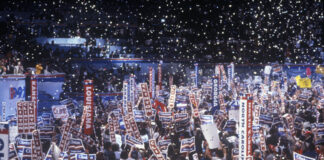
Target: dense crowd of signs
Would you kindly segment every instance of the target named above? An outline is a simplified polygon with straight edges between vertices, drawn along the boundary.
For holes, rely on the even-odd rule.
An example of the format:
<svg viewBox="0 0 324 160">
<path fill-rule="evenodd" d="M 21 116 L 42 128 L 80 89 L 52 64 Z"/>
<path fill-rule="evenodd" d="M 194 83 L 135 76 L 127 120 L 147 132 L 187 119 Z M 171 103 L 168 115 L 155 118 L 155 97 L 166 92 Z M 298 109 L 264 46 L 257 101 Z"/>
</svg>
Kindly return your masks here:
<svg viewBox="0 0 324 160">
<path fill-rule="evenodd" d="M 225 84 L 232 85 L 234 80 L 234 64 L 227 65 L 227 75 L 223 65 L 216 65 L 215 70 L 215 76 L 206 84 L 202 85 L 202 88 L 198 89 L 198 71 L 192 78 L 192 87 L 178 87 L 175 85 L 170 85 L 169 99 L 167 105 L 157 106 L 153 98 L 159 96 L 163 90 L 160 85 L 162 80 L 161 75 L 162 70 L 159 65 L 158 72 L 158 84 L 155 88 L 154 74 L 149 74 L 149 85 L 145 83 L 136 84 L 134 75 L 128 80 L 124 81 L 122 104 L 120 108 L 116 109 L 109 113 L 107 129 L 110 131 L 110 141 L 117 144 L 126 143 L 127 145 L 144 148 L 143 143 L 148 142 L 153 154 L 150 158 L 161 160 L 166 159 L 166 152 L 171 141 L 170 139 L 165 139 L 157 140 L 152 138 L 155 125 L 151 123 L 150 138 L 143 139 L 138 128 L 137 123 L 141 123 L 153 122 L 157 114 L 164 128 L 165 127 L 174 124 L 177 132 L 186 131 L 192 123 L 193 118 L 199 118 L 201 122 L 201 128 L 210 149 L 216 148 L 220 148 L 220 141 L 217 133 L 221 130 L 220 125 L 226 119 L 224 115 L 228 112 L 229 116 L 226 127 L 238 127 L 237 133 L 239 134 L 239 147 L 235 149 L 235 154 L 234 158 L 239 158 L 252 159 L 252 138 L 255 134 L 260 136 L 260 140 L 259 144 L 262 152 L 266 152 L 265 137 L 265 129 L 260 123 L 266 124 L 268 120 L 266 116 L 260 114 L 260 109 L 262 101 L 265 96 L 261 95 L 261 101 L 257 97 L 257 93 L 248 92 L 250 93 L 241 94 L 233 90 L 234 97 L 239 97 L 239 110 L 234 112 L 230 110 L 226 110 L 222 92 Z M 55 146 L 52 145 L 48 151 L 43 151 L 41 145 L 41 140 L 51 140 L 51 135 L 54 131 L 53 118 L 58 118 L 63 120 L 64 124 L 61 131 L 62 135 L 59 145 L 61 159 L 67 159 L 67 157 L 78 160 L 87 159 L 97 159 L 95 154 L 85 154 L 84 143 L 91 146 L 96 145 L 94 140 L 90 136 L 94 131 L 93 125 L 95 113 L 93 80 L 85 80 L 84 85 L 84 108 L 81 120 L 81 125 L 75 128 L 75 119 L 69 115 L 67 105 L 56 105 L 52 106 L 53 113 L 47 113 L 37 116 L 37 103 L 34 102 L 37 100 L 37 88 L 32 90 L 34 97 L 31 101 L 22 101 L 17 103 L 17 118 L 18 136 L 15 142 L 9 142 L 9 127 L 8 123 L 0 123 L 0 159 L 15 159 L 19 157 L 25 160 L 29 159 L 52 160 Z M 288 89 L 286 80 L 281 87 L 270 81 L 269 77 L 271 73 L 283 72 L 282 70 L 271 66 L 266 66 L 264 72 L 265 78 L 263 83 L 261 83 L 261 94 L 265 94 L 268 91 L 273 91 L 277 90 L 281 95 L 281 103 L 284 103 L 282 93 Z M 216 108 L 218 115 L 205 115 L 200 111 L 198 107 L 204 100 L 204 94 L 210 94 L 212 98 L 212 103 L 210 108 Z M 195 137 L 181 139 L 180 153 L 194 152 L 196 150 L 195 145 Z M 299 88 L 312 88 L 312 83 L 310 78 L 302 78 L 298 76 L 294 78 Z M 283 113 L 282 117 L 285 121 L 287 128 L 291 134 L 295 133 L 294 128 L 292 115 Z M 184 101 L 189 98 L 190 105 L 193 112 L 192 116 L 186 111 L 187 105 Z M 294 153 L 294 159 L 312 159 L 296 153 Z M 126 130 L 125 140 L 121 139 L 122 127 Z M 284 105 L 278 105 L 278 110 L 282 113 Z M 139 110 L 138 107 L 142 102 L 143 110 Z M 322 91 L 324 87 L 317 85 L 318 89 Z M 323 106 L 323 98 L 320 102 L 319 107 Z M 150 67 L 150 72 L 154 73 L 154 69 Z M 194 159 L 198 159 L 198 155 L 194 154 Z M 121 126 L 120 120 L 122 119 L 124 127 Z M 270 88 L 265 84 L 271 84 Z M 260 127 L 256 130 L 252 128 Z M 36 81 L 34 86 L 37 86 Z"/>
</svg>

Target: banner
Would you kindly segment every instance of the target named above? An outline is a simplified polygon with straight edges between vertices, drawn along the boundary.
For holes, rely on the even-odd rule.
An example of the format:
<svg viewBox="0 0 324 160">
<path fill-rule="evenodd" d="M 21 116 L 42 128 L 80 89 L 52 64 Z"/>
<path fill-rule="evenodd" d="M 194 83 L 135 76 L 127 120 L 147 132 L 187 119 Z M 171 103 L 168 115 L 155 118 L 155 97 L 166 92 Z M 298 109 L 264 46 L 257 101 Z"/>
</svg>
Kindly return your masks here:
<svg viewBox="0 0 324 160">
<path fill-rule="evenodd" d="M 169 75 L 169 86 L 172 86 L 173 84 L 173 75 Z"/>
<path fill-rule="evenodd" d="M 290 132 L 290 134 L 294 135 L 295 133 L 294 124 L 294 120 L 292 115 L 287 113 L 284 115 L 283 116 L 285 124 L 286 125 Z"/>
<path fill-rule="evenodd" d="M 170 95 L 167 108 L 170 110 L 172 110 L 174 107 L 174 105 L 176 97 L 176 85 L 172 85 L 170 91 Z"/>
<path fill-rule="evenodd" d="M 61 151 L 61 152 L 65 152 L 64 151 L 66 148 L 66 146 L 70 136 L 69 136 L 73 121 L 73 120 L 69 118 L 67 121 L 67 122 L 64 126 L 64 131 L 63 129 L 62 137 L 60 142 L 59 147 Z"/>
<path fill-rule="evenodd" d="M 253 125 L 257 126 L 258 124 L 259 126 L 260 114 L 260 106 L 258 105 L 254 105 L 253 108 L 254 108 L 253 111 Z"/>
<path fill-rule="evenodd" d="M 28 126 L 27 128 L 29 129 L 29 133 L 34 132 L 32 131 L 36 129 L 37 115 L 35 112 L 37 112 L 37 108 L 35 104 L 35 102 L 31 102 L 33 101 L 29 102 L 25 102 L 23 103 L 27 103 L 28 107 L 28 118 L 29 116 Z"/>
<path fill-rule="evenodd" d="M 149 142 L 149 144 L 150 148 L 155 156 L 158 160 L 164 160 L 164 158 L 161 151 L 159 149 L 157 145 L 156 146 L 156 141 L 154 139 L 150 139 Z"/>
<path fill-rule="evenodd" d="M 137 140 L 141 142 L 142 142 L 142 140 L 139 130 L 135 121 L 133 117 L 130 117 L 129 120 L 129 122 L 133 132 L 132 132 Z"/>
<path fill-rule="evenodd" d="M 297 153 L 295 152 L 293 152 L 293 154 L 294 160 L 315 160 L 315 158 L 308 157 Z"/>
<path fill-rule="evenodd" d="M 123 116 L 124 125 L 126 130 L 126 134 L 132 135 L 133 133 L 133 129 L 132 131 L 131 125 L 129 121 L 129 115 L 125 115 L 127 116 Z M 143 116 L 144 118 L 144 114 L 143 112 Z M 145 120 L 142 121 L 145 122 Z M 136 114 L 135 115 L 136 117 Z"/>
<path fill-rule="evenodd" d="M 32 156 L 33 160 L 35 159 L 36 160 L 43 160 L 42 153 L 42 147 L 40 139 L 40 135 L 38 130 L 34 130 L 32 133 L 32 139 L 33 137 L 32 144 Z"/>
<path fill-rule="evenodd" d="M 265 152 L 267 149 L 266 144 L 266 140 L 263 130 L 263 128 L 260 128 L 259 132 L 260 138 L 260 148 L 262 152 Z"/>
<path fill-rule="evenodd" d="M 136 138 L 128 134 L 127 134 L 125 138 L 126 144 L 130 145 L 131 146 L 142 145 L 142 142 L 137 140 Z"/>
<path fill-rule="evenodd" d="M 16 75 L 0 75 L 0 95 L 1 111 L 5 111 L 6 112 L 1 114 L 6 116 L 2 118 L 5 119 L 11 115 L 17 115 L 15 107 L 17 102 L 20 101 L 24 101 L 26 93 L 25 92 L 25 76 L 23 75 L 20 76 Z"/>
<path fill-rule="evenodd" d="M 67 107 L 66 105 L 53 105 L 52 108 L 52 110 L 54 118 L 59 119 L 60 119 L 65 122 L 66 122 L 69 116 L 68 112 Z"/>
<path fill-rule="evenodd" d="M 205 138 L 208 143 L 208 145 L 210 149 L 214 149 L 216 148 L 220 149 L 221 147 L 220 140 L 218 132 L 219 134 L 219 132 L 217 128 L 216 124 L 204 124 L 206 125 L 201 125 L 202 132 Z"/>
<path fill-rule="evenodd" d="M 16 148 L 14 143 L 10 143 L 9 146 L 9 153 L 8 157 L 10 157 L 7 159 L 12 160 L 18 160 L 18 155 L 16 151 Z"/>
<path fill-rule="evenodd" d="M 38 99 L 38 95 L 37 78 L 35 76 L 31 76 L 31 81 L 30 79 L 31 83 L 30 88 L 31 93 L 30 94 L 32 103 L 33 102 L 34 102 L 36 107 L 35 106 L 35 110 L 34 112 L 35 116 L 33 117 L 37 117 L 37 113 Z"/>
<path fill-rule="evenodd" d="M 198 63 L 196 63 L 194 64 L 195 68 L 195 73 L 194 84 L 197 89 L 198 87 L 198 73 L 199 75 L 198 70 Z"/>
<path fill-rule="evenodd" d="M 162 152 L 167 151 L 168 147 L 171 143 L 171 139 L 166 139 L 164 140 L 159 140 L 158 143 L 159 148 Z"/>
<path fill-rule="evenodd" d="M 9 159 L 9 127 L 8 123 L 5 123 L 1 122 L 0 125 L 0 159 L 3 160 L 1 159 L 5 160 Z"/>
<path fill-rule="evenodd" d="M 29 113 L 28 111 L 29 107 L 28 103 L 24 102 L 23 102 L 22 106 L 23 104 L 23 114 L 24 128 L 24 132 L 25 134 L 29 133 L 29 123 L 28 125 L 29 119 Z"/>
<path fill-rule="evenodd" d="M 218 100 L 219 96 L 218 98 L 219 94 L 219 81 L 218 77 L 214 77 L 212 80 L 212 107 L 217 109 L 218 111 L 219 107 L 219 102 Z"/>
<path fill-rule="evenodd" d="M 123 94 L 122 103 L 123 114 L 126 114 L 127 110 L 126 107 L 127 109 L 127 105 L 128 93 L 127 95 L 128 89 L 128 82 L 125 80 L 124 79 L 123 85 L 123 89 L 122 90 Z"/>
<path fill-rule="evenodd" d="M 17 122 L 18 128 L 18 133 L 23 134 L 25 130 L 24 129 L 25 124 L 24 121 L 24 115 L 23 106 L 23 102 L 18 102 L 17 105 L 17 116 L 18 124 Z"/>
<path fill-rule="evenodd" d="M 146 117 L 150 118 L 151 116 L 152 118 L 153 114 L 151 102 L 148 88 L 146 83 L 141 83 L 140 86 L 141 87 L 143 103 Z"/>
<path fill-rule="evenodd" d="M 193 117 L 198 118 L 199 116 L 199 114 L 198 105 L 196 101 L 195 94 L 191 92 L 189 94 L 189 98 L 191 105 L 192 103 L 193 109 Z"/>
<path fill-rule="evenodd" d="M 149 67 L 149 91 L 152 99 L 154 97 L 154 93 L 155 85 L 153 84 L 154 82 L 153 81 L 154 77 L 153 79 L 154 73 L 154 69 L 151 67 Z"/>
<path fill-rule="evenodd" d="M 136 88 L 135 75 L 131 74 L 130 78 L 129 79 L 130 93 L 130 98 L 129 98 L 132 104 L 132 106 L 135 106 L 135 98 Z"/>
<path fill-rule="evenodd" d="M 225 70 L 223 65 L 220 65 L 221 77 L 221 85 L 222 87 L 226 84 L 224 83 L 227 83 L 227 79 Z"/>
<path fill-rule="evenodd" d="M 112 143 L 116 143 L 115 130 L 114 124 L 112 119 L 110 115 L 108 119 L 109 130 L 110 140 Z"/>
<path fill-rule="evenodd" d="M 312 86 L 311 79 L 309 78 L 299 78 L 301 77 L 297 78 L 296 76 L 296 81 L 298 86 L 301 88 L 312 88 Z"/>
<path fill-rule="evenodd" d="M 164 127 L 165 127 L 171 124 L 173 119 L 173 117 L 172 112 L 160 112 L 158 113 L 159 115 L 159 119 L 161 122 L 163 126 Z"/>
<path fill-rule="evenodd" d="M 82 139 L 83 142 L 91 146 L 94 146 L 95 144 L 95 142 L 91 137 L 81 133 L 81 132 L 78 131 L 74 129 L 71 129 L 71 133 L 72 135 L 81 139 Z"/>
<path fill-rule="evenodd" d="M 24 147 L 23 149 L 22 156 L 22 160 L 32 160 L 32 148 L 30 147 Z"/>
<path fill-rule="evenodd" d="M 84 153 L 85 151 L 85 149 L 83 143 L 81 139 L 75 139 L 71 138 L 69 141 L 68 146 L 68 152 L 72 155 L 79 153 Z"/>
<path fill-rule="evenodd" d="M 136 122 L 145 122 L 145 112 L 142 110 L 133 110 L 134 114 L 134 118 Z"/>
<path fill-rule="evenodd" d="M 2 102 L 1 104 L 2 108 L 1 120 L 2 122 L 6 121 L 6 102 Z"/>
<path fill-rule="evenodd" d="M 36 130 L 36 120 L 34 112 L 35 112 L 35 107 L 34 102 L 30 101 L 20 101 L 22 102 L 17 102 L 17 109 L 18 127 L 18 133 L 23 134 L 31 133 L 35 128 Z"/>
<path fill-rule="evenodd" d="M 213 122 L 213 116 L 211 115 L 201 115 L 200 117 L 201 125 L 210 124 L 214 123 Z"/>
<path fill-rule="evenodd" d="M 120 134 L 121 133 L 120 128 L 119 121 L 119 117 L 117 116 L 113 113 L 111 113 L 111 117 L 113 122 L 113 124 L 115 128 L 115 133 Z"/>
<path fill-rule="evenodd" d="M 253 133 L 252 126 L 252 100 L 248 100 L 247 97 L 241 97 L 240 102 L 240 109 L 239 111 L 240 115 L 240 119 L 239 124 L 240 122 L 239 133 L 239 148 L 240 158 L 243 159 L 250 159 L 252 155 L 252 137 Z"/>
<path fill-rule="evenodd" d="M 38 128 L 40 132 L 40 139 L 45 139 L 50 140 L 52 139 L 52 135 L 54 132 L 54 126 L 41 126 L 43 127 L 38 127 Z"/>
<path fill-rule="evenodd" d="M 32 141 L 29 139 L 24 139 L 19 138 L 19 140 L 18 138 L 16 142 L 17 146 L 17 149 L 16 147 L 17 151 L 18 157 L 22 157 L 23 156 L 24 148 L 31 148 L 32 144 Z"/>
<path fill-rule="evenodd" d="M 75 160 L 96 160 L 96 154 L 76 154 L 75 156 Z"/>
<path fill-rule="evenodd" d="M 93 132 L 93 124 L 94 118 L 93 116 L 94 112 L 93 103 L 94 95 L 93 80 L 85 80 L 84 83 L 84 115 L 85 113 L 84 120 L 84 134 L 89 135 L 91 135 Z"/>
<path fill-rule="evenodd" d="M 180 153 L 193 152 L 196 150 L 195 147 L 195 137 L 191 137 L 193 138 L 189 138 L 183 139 L 181 140 Z"/>
<path fill-rule="evenodd" d="M 160 64 L 158 66 L 158 85 L 159 87 L 157 92 L 162 89 L 162 64 L 160 61 Z"/>
</svg>

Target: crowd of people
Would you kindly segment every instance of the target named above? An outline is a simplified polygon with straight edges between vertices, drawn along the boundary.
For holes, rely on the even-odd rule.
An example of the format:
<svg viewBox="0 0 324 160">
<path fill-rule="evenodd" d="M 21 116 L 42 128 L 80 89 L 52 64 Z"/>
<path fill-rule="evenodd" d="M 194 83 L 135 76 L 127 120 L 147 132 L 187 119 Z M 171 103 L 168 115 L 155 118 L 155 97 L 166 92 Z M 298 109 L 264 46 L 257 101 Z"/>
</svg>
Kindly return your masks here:
<svg viewBox="0 0 324 160">
<path fill-rule="evenodd" d="M 86 146 L 86 150 L 88 154 L 96 154 L 98 159 L 147 159 L 154 155 L 147 139 L 153 139 L 157 142 L 165 140 L 170 140 L 167 149 L 162 152 L 166 154 L 166 159 L 176 160 L 185 159 L 195 159 L 195 154 L 200 159 L 227 159 L 229 160 L 238 158 L 239 136 L 243 136 L 239 133 L 240 123 L 236 118 L 230 115 L 231 110 L 238 113 L 237 108 L 241 100 L 240 96 L 250 93 L 253 94 L 253 106 L 260 106 L 260 111 L 259 122 L 256 126 L 253 121 L 253 139 L 252 141 L 253 159 L 263 159 L 267 160 L 280 159 L 293 159 L 294 152 L 315 159 L 320 159 L 324 152 L 324 142 L 322 130 L 322 124 L 324 123 L 323 100 L 323 81 L 312 79 L 312 88 L 301 88 L 296 82 L 295 78 L 282 80 L 271 77 L 267 84 L 265 79 L 260 83 L 256 84 L 235 78 L 232 83 L 222 83 L 220 93 L 224 102 L 224 110 L 214 108 L 213 101 L 212 92 L 202 86 L 207 86 L 211 87 L 210 81 L 200 85 L 198 89 L 192 86 L 182 85 L 177 86 L 175 106 L 173 109 L 168 108 L 167 110 L 175 115 L 181 113 L 188 114 L 190 120 L 183 130 L 179 130 L 176 122 L 172 121 L 171 125 L 165 127 L 163 119 L 161 120 L 159 112 L 165 112 L 163 108 L 152 105 L 156 112 L 155 118 L 146 120 L 142 122 L 137 122 L 138 129 L 142 138 L 145 147 L 131 146 L 125 139 L 127 132 L 123 119 L 122 100 L 111 101 L 107 104 L 103 104 L 101 100 L 97 99 L 94 104 L 95 108 L 94 132 L 91 136 L 96 142 L 96 146 Z M 193 117 L 194 109 L 189 98 L 189 92 L 202 91 L 197 98 L 199 115 L 213 115 L 213 122 L 219 131 L 218 135 L 220 140 L 218 142 L 220 147 L 211 149 L 203 131 L 204 122 L 201 118 Z M 116 115 L 116 110 L 120 112 L 116 116 L 120 121 L 120 131 L 113 133 L 121 136 L 121 143 L 112 143 L 110 129 L 108 119 L 112 113 Z M 195 149 L 191 152 L 180 152 L 181 140 L 195 137 Z M 170 86 L 164 86 L 157 98 L 160 103 L 166 104 L 170 103 Z M 141 90 L 139 89 L 136 96 L 136 102 L 140 102 L 133 109 L 144 110 L 144 103 L 141 99 Z M 65 124 L 58 118 L 55 123 L 56 130 L 55 137 L 61 137 L 62 133 L 59 129 Z M 76 125 L 81 124 L 82 120 L 80 115 L 75 118 Z M 291 128 L 287 118 L 285 118 L 291 116 L 293 119 Z M 266 149 L 262 149 L 262 143 L 266 144 Z M 50 144 L 49 142 L 44 148 L 49 148 Z M 59 145 L 59 138 L 54 141 Z M 264 143 L 262 141 L 261 136 L 265 137 Z M 186 103 L 184 109 L 181 104 Z M 257 117 L 253 117 L 254 122 Z M 278 81 L 277 85 L 274 81 Z"/>
<path fill-rule="evenodd" d="M 20 0 L 0 1 L 0 75 L 11 74 L 40 74 L 65 73 L 65 81 L 60 99 L 70 98 L 68 93 L 83 93 L 83 82 L 87 79 L 93 79 L 95 93 L 119 92 L 123 90 L 123 83 L 125 76 L 139 73 L 142 69 L 139 65 L 135 66 L 124 64 L 115 69 L 107 67 L 100 69 L 87 65 L 75 66 L 74 60 L 83 60 L 91 62 L 98 58 L 117 58 L 131 54 L 135 57 L 156 61 L 160 60 L 171 61 L 211 63 L 260 64 L 271 62 L 295 64 L 323 64 L 322 28 L 323 6 L 321 0 L 301 1 L 282 1 L 278 0 L 242 2 L 238 0 L 222 1 L 180 1 L 176 2 L 168 0 L 157 1 L 145 0 L 135 1 L 125 0 L 103 1 L 85 1 L 81 0 L 71 1 L 58 0 L 50 1 L 35 0 L 31 2 Z M 312 86 L 306 89 L 298 86 L 295 79 L 278 79 L 278 76 L 270 78 L 267 83 L 263 74 L 263 82 L 255 84 L 237 77 L 232 82 L 221 85 L 220 92 L 224 101 L 223 110 L 214 108 L 212 92 L 203 92 L 205 86 L 211 89 L 211 79 L 205 79 L 196 89 L 189 85 L 181 72 L 174 75 L 174 81 L 177 86 L 175 108 L 168 111 L 175 113 L 188 113 L 189 123 L 180 132 L 175 123 L 167 127 L 162 123 L 158 112 L 163 112 L 156 104 L 168 105 L 170 96 L 170 85 L 165 77 L 159 96 L 152 99 L 153 107 L 156 111 L 154 119 L 136 123 L 144 142 L 144 147 L 131 146 L 125 142 L 126 130 L 122 127 L 115 134 L 122 136 L 122 144 L 112 143 L 108 120 L 111 113 L 121 109 L 124 102 L 120 99 L 104 103 L 98 98 L 94 103 L 95 109 L 94 132 L 91 136 L 96 145 L 85 144 L 85 154 L 96 154 L 97 159 L 149 159 L 153 154 L 147 139 L 153 139 L 157 141 L 171 140 L 164 152 L 166 159 L 235 159 L 238 155 L 239 135 L 238 131 L 240 122 L 228 113 L 240 103 L 240 94 L 253 93 L 253 105 L 260 106 L 260 123 L 254 127 L 253 150 L 253 159 L 293 159 L 294 153 L 320 160 L 324 152 L 324 141 L 321 130 L 324 122 L 323 101 L 323 79 L 312 79 Z M 197 92 L 198 109 L 200 115 L 211 115 L 217 127 L 220 147 L 213 148 L 203 133 L 201 118 L 193 117 L 193 109 L 189 97 L 189 92 Z M 55 38 L 65 38 L 80 37 L 86 39 L 86 43 L 66 49 L 52 43 L 40 44 L 35 40 L 40 37 Z M 44 154 L 52 147 L 60 144 L 65 123 L 57 118 L 54 123 L 55 129 L 51 141 L 42 141 Z M 195 137 L 195 150 L 191 152 L 181 152 L 181 140 Z M 78 110 L 74 119 L 76 127 L 82 123 L 82 109 Z M 144 105 L 140 99 L 141 95 L 139 89 L 135 100 L 141 103 L 134 109 L 144 110 Z M 95 37 L 107 40 L 105 45 L 97 47 Z M 109 54 L 109 46 L 120 46 L 121 50 Z M 294 124 L 292 129 L 285 117 L 292 117 Z M 261 134 L 265 137 L 266 151 L 262 146 Z M 123 116 L 119 111 L 118 117 L 122 126 Z M 184 109 L 180 107 L 180 102 L 187 105 Z M 56 151 L 53 155 L 57 156 L 62 151 Z M 280 85 L 273 85 L 272 81 L 277 81 Z M 168 78 L 169 72 L 162 75 Z M 216 73 L 209 73 L 209 78 Z"/>
</svg>

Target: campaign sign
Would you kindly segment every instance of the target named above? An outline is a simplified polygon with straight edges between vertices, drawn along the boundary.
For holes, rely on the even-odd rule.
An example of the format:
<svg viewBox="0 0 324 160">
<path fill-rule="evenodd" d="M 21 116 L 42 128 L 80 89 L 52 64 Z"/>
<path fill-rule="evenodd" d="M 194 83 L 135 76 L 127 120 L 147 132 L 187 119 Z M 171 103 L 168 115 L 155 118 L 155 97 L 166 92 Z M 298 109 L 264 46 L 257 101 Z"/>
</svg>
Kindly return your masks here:
<svg viewBox="0 0 324 160">
<path fill-rule="evenodd" d="M 96 154 L 76 154 L 75 156 L 76 160 L 96 160 Z"/>
<path fill-rule="evenodd" d="M 161 151 L 160 150 L 157 145 L 155 140 L 154 139 L 150 139 L 149 142 L 149 146 L 153 153 L 156 157 L 156 159 L 160 160 L 164 160 L 164 158 Z"/>
<path fill-rule="evenodd" d="M 8 159 L 9 149 L 9 142 L 8 144 L 9 140 L 9 128 L 8 123 L 0 123 L 0 160 L 4 160 Z"/>
<path fill-rule="evenodd" d="M 68 117 L 69 117 L 68 111 L 66 105 L 53 105 L 52 108 L 53 113 L 54 117 L 54 118 L 58 119 L 62 119 L 62 121 L 66 122 Z"/>
<path fill-rule="evenodd" d="M 202 125 L 207 124 L 212 124 L 213 122 L 213 116 L 211 115 L 201 115 L 200 117 L 201 123 Z"/>
<path fill-rule="evenodd" d="M 190 152 L 194 152 L 195 150 L 195 137 L 191 137 L 193 138 L 182 139 L 181 142 L 180 153 Z"/>
<path fill-rule="evenodd" d="M 212 83 L 213 81 L 212 88 L 212 107 L 216 107 L 214 108 L 219 109 L 219 102 L 218 100 L 219 96 L 218 98 L 219 94 L 219 81 L 218 77 L 214 77 L 216 78 L 213 78 Z"/>
<path fill-rule="evenodd" d="M 295 152 L 293 152 L 293 154 L 294 160 L 314 160 L 316 159 L 312 158 L 299 154 Z"/>
<path fill-rule="evenodd" d="M 134 116 L 135 122 L 145 122 L 145 115 L 144 117 L 145 112 L 142 110 L 133 110 L 134 112 Z"/>
<path fill-rule="evenodd" d="M 85 80 L 84 83 L 84 119 L 84 134 L 89 135 L 91 135 L 93 132 L 93 122 L 94 120 L 93 113 L 94 115 L 93 110 L 94 92 L 93 80 Z"/>
</svg>

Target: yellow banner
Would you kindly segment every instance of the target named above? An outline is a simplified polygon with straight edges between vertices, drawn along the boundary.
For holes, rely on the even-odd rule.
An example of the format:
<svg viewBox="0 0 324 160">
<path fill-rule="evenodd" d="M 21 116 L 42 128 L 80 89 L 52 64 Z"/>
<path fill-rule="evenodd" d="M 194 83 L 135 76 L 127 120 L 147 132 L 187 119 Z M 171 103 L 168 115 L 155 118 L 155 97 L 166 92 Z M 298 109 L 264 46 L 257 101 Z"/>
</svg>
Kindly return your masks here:
<svg viewBox="0 0 324 160">
<path fill-rule="evenodd" d="M 300 82 L 301 77 L 299 75 L 295 77 L 296 83 L 298 87 Z"/>
<path fill-rule="evenodd" d="M 299 81 L 299 87 L 302 88 L 311 88 L 312 87 L 311 83 L 311 79 L 307 78 L 301 78 Z"/>
<path fill-rule="evenodd" d="M 316 68 L 315 73 L 324 75 L 324 67 L 321 67 L 319 64 Z"/>
</svg>

